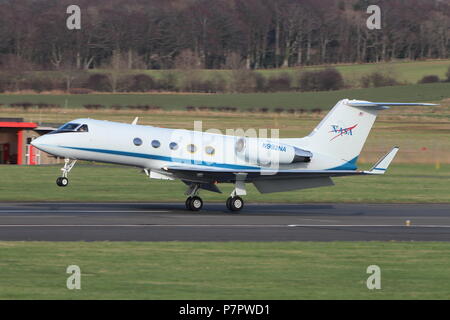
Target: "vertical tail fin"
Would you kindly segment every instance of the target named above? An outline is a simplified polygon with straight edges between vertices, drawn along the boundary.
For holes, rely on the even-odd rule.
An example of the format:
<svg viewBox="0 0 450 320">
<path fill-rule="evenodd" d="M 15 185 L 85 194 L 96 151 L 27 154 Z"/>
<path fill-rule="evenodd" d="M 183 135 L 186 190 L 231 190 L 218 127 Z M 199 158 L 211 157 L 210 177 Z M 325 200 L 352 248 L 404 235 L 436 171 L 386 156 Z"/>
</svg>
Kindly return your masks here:
<svg viewBox="0 0 450 320">
<path fill-rule="evenodd" d="M 334 157 L 351 163 L 355 163 L 363 147 L 373 125 L 380 110 L 389 109 L 389 106 L 437 106 L 433 104 L 415 103 L 396 103 L 372 102 L 346 99 L 338 102 L 327 115 L 311 133 L 308 137 L 305 138 L 308 144 L 309 150 Z"/>
<path fill-rule="evenodd" d="M 355 162 L 360 153 L 372 127 L 376 119 L 379 110 L 388 108 L 382 106 L 376 107 L 356 106 L 356 101 L 350 101 L 346 99 L 338 102 L 307 138 L 310 148 L 319 153 L 331 156 L 347 162 Z"/>
</svg>

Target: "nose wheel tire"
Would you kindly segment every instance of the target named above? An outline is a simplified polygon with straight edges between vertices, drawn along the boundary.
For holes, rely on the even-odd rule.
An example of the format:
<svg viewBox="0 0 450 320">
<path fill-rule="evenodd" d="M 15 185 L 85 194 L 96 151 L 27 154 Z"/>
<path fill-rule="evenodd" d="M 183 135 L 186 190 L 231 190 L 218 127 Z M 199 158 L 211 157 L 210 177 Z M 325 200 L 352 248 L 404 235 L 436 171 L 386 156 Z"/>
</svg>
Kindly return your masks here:
<svg viewBox="0 0 450 320">
<path fill-rule="evenodd" d="M 244 202 L 242 198 L 238 196 L 234 196 L 236 197 L 229 197 L 226 202 L 226 205 L 229 210 L 235 212 L 240 211 L 244 206 Z"/>
<path fill-rule="evenodd" d="M 186 203 L 185 201 L 186 208 L 192 211 L 197 211 L 201 210 L 202 206 L 203 206 L 203 202 L 201 198 L 197 196 L 193 196 L 195 197 L 191 197 L 187 198 Z"/>
<path fill-rule="evenodd" d="M 65 177 L 59 177 L 58 179 L 57 177 L 56 184 L 61 187 L 65 187 L 69 184 L 69 180 Z"/>
</svg>

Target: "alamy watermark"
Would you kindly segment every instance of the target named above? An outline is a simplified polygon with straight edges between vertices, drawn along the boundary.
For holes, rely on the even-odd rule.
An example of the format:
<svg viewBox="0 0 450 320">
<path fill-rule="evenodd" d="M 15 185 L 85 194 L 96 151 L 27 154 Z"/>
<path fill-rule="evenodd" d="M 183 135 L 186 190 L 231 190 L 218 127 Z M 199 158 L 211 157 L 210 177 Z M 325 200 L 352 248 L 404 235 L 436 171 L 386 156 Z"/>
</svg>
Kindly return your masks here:
<svg viewBox="0 0 450 320">
<path fill-rule="evenodd" d="M 77 5 L 71 5 L 67 7 L 66 13 L 71 15 L 67 18 L 66 23 L 66 25 L 69 30 L 80 30 L 81 28 L 81 10 L 79 6 Z"/>
<path fill-rule="evenodd" d="M 368 265 L 366 272 L 367 274 L 371 274 L 368 278 L 366 282 L 366 285 L 369 290 L 380 289 L 381 289 L 381 269 L 379 266 L 375 265 L 370 265 L 369 267 Z"/>
<path fill-rule="evenodd" d="M 370 5 L 367 9 L 367 13 L 372 15 L 367 19 L 367 20 L 366 24 L 368 29 L 371 30 L 380 30 L 381 28 L 381 8 L 377 5 Z"/>
<path fill-rule="evenodd" d="M 213 128 L 203 131 L 203 121 L 194 121 L 194 131 L 178 130 L 176 129 L 171 131 L 170 144 L 170 156 L 173 160 L 180 159 L 194 165 L 202 165 L 219 164 L 225 167 L 228 165 L 259 166 L 262 174 L 273 174 L 279 169 L 280 165 L 287 164 L 291 164 L 296 154 L 296 149 L 292 146 L 284 143 L 279 138 L 279 129 L 227 129 L 223 131 L 219 129 Z M 154 141 L 155 146 L 158 147 L 158 142 Z"/>
<path fill-rule="evenodd" d="M 66 273 L 71 274 L 67 279 L 66 283 L 67 289 L 72 290 L 77 289 L 75 290 L 80 290 L 81 288 L 81 270 L 79 266 L 75 265 L 69 265 L 66 270 Z"/>
</svg>

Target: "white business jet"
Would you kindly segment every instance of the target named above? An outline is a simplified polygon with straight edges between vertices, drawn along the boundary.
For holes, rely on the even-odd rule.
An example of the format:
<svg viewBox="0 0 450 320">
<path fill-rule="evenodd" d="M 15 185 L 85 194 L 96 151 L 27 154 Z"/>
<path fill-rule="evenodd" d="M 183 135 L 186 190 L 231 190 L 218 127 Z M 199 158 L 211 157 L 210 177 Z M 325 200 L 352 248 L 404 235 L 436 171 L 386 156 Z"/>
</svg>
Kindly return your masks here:
<svg viewBox="0 0 450 320">
<path fill-rule="evenodd" d="M 383 157 L 368 171 L 358 171 L 356 165 L 357 160 L 379 111 L 392 106 L 436 106 L 432 104 L 404 103 L 378 103 L 346 99 L 338 102 L 328 114 L 308 136 L 301 138 L 279 139 L 230 135 L 138 125 L 136 120 L 131 124 L 85 119 L 73 120 L 52 132 L 34 140 L 32 145 L 43 151 L 65 159 L 62 176 L 57 179 L 57 186 L 66 187 L 69 183 L 68 174 L 78 159 L 140 167 L 150 178 L 168 180 L 181 179 L 187 186 L 186 209 L 197 211 L 203 207 L 203 201 L 198 195 L 200 189 L 220 193 L 217 183 L 231 183 L 235 186 L 225 205 L 232 211 L 238 211 L 243 208 L 244 202 L 241 196 L 246 195 L 246 183 L 253 183 L 260 193 L 270 193 L 334 185 L 331 177 L 363 175 L 383 175 L 400 148 L 395 147 Z"/>
</svg>

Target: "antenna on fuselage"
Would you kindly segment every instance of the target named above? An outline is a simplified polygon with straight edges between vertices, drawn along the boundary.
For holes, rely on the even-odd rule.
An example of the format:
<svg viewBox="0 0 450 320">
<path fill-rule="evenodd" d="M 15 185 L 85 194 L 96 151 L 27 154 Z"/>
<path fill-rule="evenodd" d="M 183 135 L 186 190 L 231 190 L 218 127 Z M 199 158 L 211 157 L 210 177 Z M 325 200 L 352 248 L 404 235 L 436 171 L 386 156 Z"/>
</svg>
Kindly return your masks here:
<svg viewBox="0 0 450 320">
<path fill-rule="evenodd" d="M 139 117 L 136 117 L 131 124 L 134 125 L 136 125 L 138 121 Z"/>
</svg>

